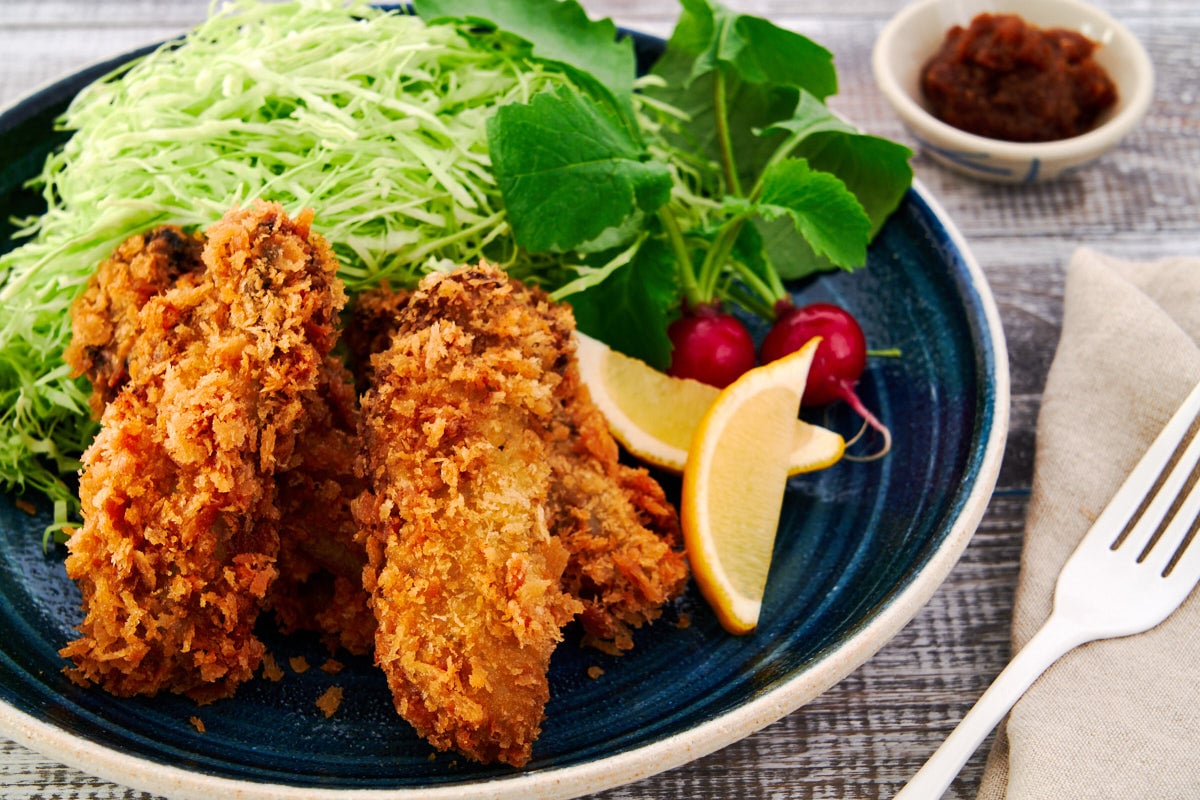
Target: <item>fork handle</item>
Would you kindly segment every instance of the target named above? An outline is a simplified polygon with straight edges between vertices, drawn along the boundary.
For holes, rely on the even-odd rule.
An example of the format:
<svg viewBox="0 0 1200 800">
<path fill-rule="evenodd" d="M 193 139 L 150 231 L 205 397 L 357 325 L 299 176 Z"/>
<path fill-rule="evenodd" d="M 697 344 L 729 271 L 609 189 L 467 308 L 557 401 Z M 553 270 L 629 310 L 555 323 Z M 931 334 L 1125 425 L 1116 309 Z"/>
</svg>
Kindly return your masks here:
<svg viewBox="0 0 1200 800">
<path fill-rule="evenodd" d="M 941 797 L 961 768 L 991 731 L 1004 717 L 1022 695 L 1046 669 L 1066 653 L 1090 639 L 1075 623 L 1060 614 L 1053 614 L 999 674 L 958 725 L 924 765 L 896 796 L 893 800 L 936 800 Z"/>
</svg>

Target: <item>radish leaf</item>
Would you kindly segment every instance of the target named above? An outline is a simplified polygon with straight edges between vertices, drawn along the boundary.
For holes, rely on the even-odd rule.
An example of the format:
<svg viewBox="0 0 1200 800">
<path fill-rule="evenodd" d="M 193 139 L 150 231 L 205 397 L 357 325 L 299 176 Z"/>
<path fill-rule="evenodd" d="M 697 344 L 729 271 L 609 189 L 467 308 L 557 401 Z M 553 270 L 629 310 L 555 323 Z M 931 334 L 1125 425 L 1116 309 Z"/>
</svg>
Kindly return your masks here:
<svg viewBox="0 0 1200 800">
<path fill-rule="evenodd" d="M 600 237 L 605 232 L 622 226 L 631 215 L 654 212 L 669 198 L 672 177 L 666 165 L 652 159 L 630 130 L 593 99 L 568 86 L 536 95 L 528 104 L 511 104 L 500 109 L 488 122 L 488 140 L 493 169 L 517 243 L 532 251 L 568 251 Z"/>
<path fill-rule="evenodd" d="M 667 47 L 695 59 L 687 83 L 710 71 L 722 69 L 733 72 L 743 80 L 753 83 L 803 89 L 822 99 L 837 92 L 837 76 L 828 50 L 800 34 L 781 28 L 762 18 L 737 13 L 709 0 L 682 0 L 683 12 Z"/>
<path fill-rule="evenodd" d="M 602 282 L 581 293 L 572 295 L 566 299 L 572 305 L 579 329 L 596 338 L 602 337 L 613 348 L 644 361 L 659 369 L 665 369 L 670 361 L 671 344 L 665 333 L 669 323 L 678 310 L 678 288 L 672 254 L 662 239 L 647 239 L 629 265 L 612 273 Z"/>
<path fill-rule="evenodd" d="M 493 27 L 514 35 L 529 43 L 534 57 L 568 67 L 573 78 L 582 83 L 596 82 L 609 94 L 626 123 L 636 129 L 632 107 L 633 82 L 636 76 L 636 59 L 631 38 L 618 38 L 615 24 L 609 19 L 591 21 L 582 6 L 573 0 L 523 0 L 519 3 L 508 0 L 415 0 L 414 7 L 418 14 L 432 23 L 456 20 Z"/>
<path fill-rule="evenodd" d="M 727 108 L 737 110 L 730 118 L 730 136 L 740 178 L 744 185 L 750 185 L 784 139 L 783 131 L 773 136 L 763 134 L 763 129 L 790 115 L 797 102 L 798 92 L 792 88 L 751 83 L 733 76 L 724 78 Z M 668 50 L 655 73 L 668 81 L 665 86 L 647 86 L 647 95 L 678 110 L 687 116 L 687 125 L 678 130 L 664 131 L 664 139 L 681 150 L 698 154 L 714 162 L 721 161 L 721 149 L 717 140 L 717 118 L 722 113 L 714 101 L 715 72 L 709 72 L 685 83 L 690 60 L 675 58 Z M 720 195 L 719 186 L 705 186 L 710 193 Z"/>
<path fill-rule="evenodd" d="M 870 220 L 855 197 L 835 175 L 813 169 L 803 159 L 788 159 L 769 168 L 764 175 L 761 197 L 755 208 L 767 222 L 785 216 L 791 219 L 797 231 L 802 234 L 818 255 L 827 257 L 836 267 L 851 268 L 862 265 L 866 259 L 866 249 L 870 236 Z"/>
<path fill-rule="evenodd" d="M 810 94 L 802 92 L 799 104 L 790 118 L 775 123 L 762 132 L 765 136 L 782 131 L 789 132 L 791 143 L 783 145 L 788 154 L 804 158 L 812 168 L 837 175 L 856 196 L 871 219 L 871 236 L 875 234 L 899 204 L 911 184 L 913 173 L 909 163 L 912 153 L 907 147 L 883 138 L 864 134 L 832 113 L 826 106 Z"/>
</svg>

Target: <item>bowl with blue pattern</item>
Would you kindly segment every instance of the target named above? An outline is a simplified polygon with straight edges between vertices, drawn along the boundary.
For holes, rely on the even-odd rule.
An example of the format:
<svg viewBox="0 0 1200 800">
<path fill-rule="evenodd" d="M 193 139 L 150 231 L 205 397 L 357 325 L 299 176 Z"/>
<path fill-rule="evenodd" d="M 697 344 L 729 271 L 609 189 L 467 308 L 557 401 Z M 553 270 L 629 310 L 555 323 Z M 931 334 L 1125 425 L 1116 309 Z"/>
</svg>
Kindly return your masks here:
<svg viewBox="0 0 1200 800">
<path fill-rule="evenodd" d="M 895 15 L 881 30 L 872 53 L 872 68 L 878 86 L 926 157 L 960 174 L 986 181 L 1018 184 L 1054 180 L 1082 168 L 1115 148 L 1142 120 L 1153 98 L 1154 68 L 1142 44 L 1126 26 L 1103 11 L 1081 0 L 915 0 Z M 1077 31 L 1098 45 L 1094 58 L 1116 85 L 1117 101 L 1087 132 L 1066 138 L 1040 142 L 1021 142 L 990 138 L 961 130 L 936 117 L 921 89 L 921 74 L 929 59 L 937 52 L 951 26 L 968 26 L 978 14 L 1015 14 L 1029 24 L 1047 30 L 1056 28 Z"/>
</svg>

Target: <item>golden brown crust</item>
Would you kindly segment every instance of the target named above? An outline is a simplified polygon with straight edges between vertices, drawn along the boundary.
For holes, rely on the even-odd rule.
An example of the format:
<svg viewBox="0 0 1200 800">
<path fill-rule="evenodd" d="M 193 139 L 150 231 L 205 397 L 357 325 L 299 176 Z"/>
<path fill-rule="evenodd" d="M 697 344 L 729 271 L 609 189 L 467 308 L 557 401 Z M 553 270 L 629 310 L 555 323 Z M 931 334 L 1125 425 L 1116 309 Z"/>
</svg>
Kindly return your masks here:
<svg viewBox="0 0 1200 800">
<path fill-rule="evenodd" d="M 151 694 L 164 690 L 185 693 L 202 702 L 229 694 L 257 668 L 264 650 L 251 629 L 275 575 L 279 540 L 274 475 L 291 465 L 305 412 L 304 399 L 318 384 L 325 358 L 336 337 L 334 323 L 344 298 L 334 257 L 325 241 L 310 231 L 311 213 L 290 220 L 278 205 L 262 203 L 249 210 L 231 212 L 207 231 L 203 274 L 149 297 L 138 311 L 124 388 L 103 410 L 100 433 L 85 455 L 80 491 L 85 524 L 69 539 L 68 574 L 80 584 L 86 610 L 79 637 L 61 650 L 75 664 L 68 672 L 80 684 L 97 683 L 118 695 Z"/>
<path fill-rule="evenodd" d="M 374 291 L 360 298 L 346 339 L 366 392 L 361 414 L 347 368 L 330 356 L 343 295 L 329 247 L 309 231 L 310 215 L 289 221 L 278 206 L 263 204 L 252 211 L 233 213 L 209 230 L 201 264 L 188 261 L 189 248 L 205 240 L 165 228 L 128 241 L 108 260 L 76 306 L 73 367 L 93 381 L 103 430 L 86 455 L 81 487 L 86 525 L 72 537 L 67 567 L 83 591 L 86 613 L 79 638 L 63 649 L 73 678 L 121 694 L 186 693 L 202 702 L 229 694 L 259 666 L 265 653 L 251 630 L 259 610 L 271 609 L 284 631 L 311 629 L 356 654 L 374 648 L 400 713 L 435 745 L 486 762 L 527 763 L 550 695 L 546 671 L 564 625 L 578 614 L 588 643 L 612 653 L 632 647 L 632 630 L 657 617 L 688 579 L 676 514 L 649 473 L 625 465 L 574 364 L 571 309 L 485 265 L 429 277 L 415 292 Z"/>
<path fill-rule="evenodd" d="M 356 541 L 357 527 L 349 505 L 365 486 L 353 473 L 358 452 L 358 418 L 357 399 L 349 372 L 337 358 L 329 357 L 316 391 L 304 399 L 306 410 L 303 430 L 297 438 L 295 465 L 277 477 L 281 542 L 277 578 L 266 601 L 284 633 L 303 630 L 319 632 L 330 649 L 341 647 L 354 654 L 365 654 L 372 648 L 376 628 L 361 577 L 366 560 L 362 545 Z"/>
<path fill-rule="evenodd" d="M 128 362 L 136 337 L 139 312 L 151 298 L 174 286 L 181 277 L 194 281 L 205 270 L 201 258 L 204 243 L 203 236 L 187 234 L 177 226 L 162 226 L 151 231 L 129 237 L 98 268 L 72 306 L 72 340 L 64 352 L 64 359 L 75 375 L 87 377 L 93 387 L 90 403 L 95 418 L 99 419 L 104 409 L 117 395 L 128 376 Z"/>
<path fill-rule="evenodd" d="M 547 438 L 551 481 L 549 526 L 571 554 L 563 578 L 565 588 L 585 604 L 579 618 L 586 632 L 585 643 L 609 653 L 619 653 L 633 647 L 632 631 L 661 615 L 662 607 L 684 591 L 689 576 L 677 515 L 660 486 L 646 470 L 620 463 L 618 446 L 578 374 L 572 341 L 564 338 L 556 369 L 563 377 L 555 391 L 555 411 Z M 347 335 L 361 362 L 388 345 L 411 295 L 382 287 L 358 297 Z M 559 317 L 558 324 L 574 328 L 568 306 L 548 304 L 543 295 L 532 289 L 542 309 Z"/>
<path fill-rule="evenodd" d="M 544 433 L 552 417 L 569 320 L 494 269 L 481 266 L 427 279 L 404 306 L 390 347 L 372 359 L 373 386 L 363 397 L 362 472 L 371 486 L 355 504 L 370 562 L 364 576 L 378 623 L 375 658 L 387 676 L 398 712 L 437 748 L 457 750 L 481 762 L 500 761 L 519 766 L 527 762 L 550 695 L 546 673 L 562 627 L 580 610 L 579 602 L 562 592 L 560 580 L 568 555 L 547 528 L 550 475 Z"/>
<path fill-rule="evenodd" d="M 661 488 L 645 469 L 631 467 L 619 461 L 619 449 L 572 361 L 565 371 L 562 389 L 563 402 L 557 421 L 568 433 L 555 439 L 549 455 L 553 478 L 551 530 L 572 554 L 563 578 L 565 588 L 585 604 L 580 619 L 585 631 L 585 643 L 613 654 L 633 648 L 632 631 L 659 617 L 665 604 L 684 592 L 689 574 L 677 515 Z"/>
</svg>

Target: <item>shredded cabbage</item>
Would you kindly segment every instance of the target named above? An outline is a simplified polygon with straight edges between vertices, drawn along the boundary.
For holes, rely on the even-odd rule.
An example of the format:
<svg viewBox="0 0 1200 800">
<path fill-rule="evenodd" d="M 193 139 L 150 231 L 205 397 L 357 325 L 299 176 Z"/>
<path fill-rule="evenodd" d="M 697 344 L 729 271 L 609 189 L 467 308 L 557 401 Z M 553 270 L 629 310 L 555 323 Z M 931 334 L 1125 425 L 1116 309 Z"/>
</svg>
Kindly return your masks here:
<svg viewBox="0 0 1200 800">
<path fill-rule="evenodd" d="M 96 424 L 87 418 L 87 382 L 70 376 L 60 357 L 70 337 L 69 306 L 96 266 L 127 236 L 161 223 L 206 227 L 230 208 L 260 196 L 279 201 L 290 211 L 313 207 L 316 227 L 335 247 L 351 292 L 384 279 L 404 285 L 426 271 L 485 257 L 503 264 L 516 254 L 490 169 L 484 120 L 498 107 L 567 80 L 551 67 L 528 60 L 521 49 L 502 37 L 464 36 L 450 25 L 427 25 L 416 17 L 355 3 L 320 0 L 278 3 L 238 0 L 214 11 L 196 30 L 81 91 L 59 123 L 73 134 L 62 150 L 49 157 L 38 180 L 48 208 L 43 216 L 23 222 L 22 246 L 0 257 L 0 482 L 10 488 L 30 486 L 74 507 L 74 491 L 63 481 L 94 434 Z"/>
</svg>

